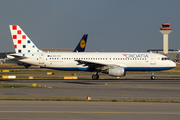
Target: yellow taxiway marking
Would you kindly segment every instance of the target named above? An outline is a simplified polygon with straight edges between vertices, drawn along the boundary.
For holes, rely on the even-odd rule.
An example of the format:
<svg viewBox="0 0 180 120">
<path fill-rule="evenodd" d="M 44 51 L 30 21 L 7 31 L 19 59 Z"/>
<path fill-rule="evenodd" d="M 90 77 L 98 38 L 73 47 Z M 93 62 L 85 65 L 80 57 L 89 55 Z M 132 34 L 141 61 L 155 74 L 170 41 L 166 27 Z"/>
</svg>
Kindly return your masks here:
<svg viewBox="0 0 180 120">
<path fill-rule="evenodd" d="M 83 114 L 81 113 L 88 114 L 169 114 L 174 115 L 172 114 L 176 115 L 174 114 L 178 115 L 177 114 L 179 115 L 180 113 L 176 113 L 162 112 L 90 112 L 76 111 L 0 111 L 0 113 L 72 113 L 81 114 L 79 113 Z"/>
</svg>

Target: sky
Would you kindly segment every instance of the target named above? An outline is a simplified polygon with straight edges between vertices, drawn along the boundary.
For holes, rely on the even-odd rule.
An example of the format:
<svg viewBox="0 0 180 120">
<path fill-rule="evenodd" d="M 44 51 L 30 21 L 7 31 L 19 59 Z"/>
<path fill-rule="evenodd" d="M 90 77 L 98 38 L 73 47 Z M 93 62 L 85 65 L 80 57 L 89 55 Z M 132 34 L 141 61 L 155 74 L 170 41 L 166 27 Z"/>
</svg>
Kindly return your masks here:
<svg viewBox="0 0 180 120">
<path fill-rule="evenodd" d="M 88 34 L 88 38 L 86 48 L 86 52 L 107 52 L 105 51 L 114 52 L 120 52 L 124 51 L 133 52 L 144 52 L 150 49 L 163 49 L 163 35 L 159 31 L 163 22 L 166 21 L 170 22 L 170 26 L 173 30 L 173 32 L 169 34 L 169 49 L 180 49 L 180 6 L 180 0 L 0 0 L 0 52 L 14 52 L 14 49 L 12 39 L 9 28 L 9 25 L 19 25 L 31 40 L 35 43 L 38 48 L 70 49 L 74 49 L 84 34 Z"/>
</svg>

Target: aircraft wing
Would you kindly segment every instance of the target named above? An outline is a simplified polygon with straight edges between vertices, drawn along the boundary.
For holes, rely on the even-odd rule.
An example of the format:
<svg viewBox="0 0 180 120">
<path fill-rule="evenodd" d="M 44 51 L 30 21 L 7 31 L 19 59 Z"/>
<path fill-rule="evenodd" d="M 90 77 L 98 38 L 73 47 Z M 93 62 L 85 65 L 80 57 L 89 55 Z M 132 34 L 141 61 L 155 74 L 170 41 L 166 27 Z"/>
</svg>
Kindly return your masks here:
<svg viewBox="0 0 180 120">
<path fill-rule="evenodd" d="M 106 66 L 107 66 L 109 65 L 105 64 L 94 62 L 87 61 L 79 60 L 74 60 L 78 62 L 78 66 L 79 65 L 83 64 L 83 66 L 88 66 L 90 68 L 94 68 L 94 69 Z"/>
</svg>

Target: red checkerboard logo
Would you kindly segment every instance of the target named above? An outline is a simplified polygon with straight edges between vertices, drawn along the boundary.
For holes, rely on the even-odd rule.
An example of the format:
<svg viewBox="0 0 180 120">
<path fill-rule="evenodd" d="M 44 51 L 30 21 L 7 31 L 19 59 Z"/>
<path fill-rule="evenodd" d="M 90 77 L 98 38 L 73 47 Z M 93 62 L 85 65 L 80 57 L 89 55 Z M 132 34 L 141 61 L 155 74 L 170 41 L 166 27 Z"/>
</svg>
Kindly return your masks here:
<svg viewBox="0 0 180 120">
<path fill-rule="evenodd" d="M 26 35 L 22 35 L 22 39 L 26 39 Z"/>
<path fill-rule="evenodd" d="M 17 30 L 17 34 L 21 34 L 21 30 Z"/>
<path fill-rule="evenodd" d="M 17 30 L 17 26 L 15 25 L 13 25 L 12 28 L 13 30 Z"/>
<path fill-rule="evenodd" d="M 13 39 L 17 39 L 17 35 L 13 35 Z"/>
<path fill-rule="evenodd" d="M 18 44 L 21 44 L 21 40 L 18 40 Z"/>
</svg>

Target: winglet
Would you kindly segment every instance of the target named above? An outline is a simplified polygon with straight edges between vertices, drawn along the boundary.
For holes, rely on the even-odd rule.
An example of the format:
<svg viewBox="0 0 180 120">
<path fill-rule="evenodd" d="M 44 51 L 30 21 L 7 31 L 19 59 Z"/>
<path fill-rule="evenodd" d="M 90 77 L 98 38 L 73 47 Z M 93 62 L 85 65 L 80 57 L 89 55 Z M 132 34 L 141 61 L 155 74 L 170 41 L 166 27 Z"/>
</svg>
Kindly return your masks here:
<svg viewBox="0 0 180 120">
<path fill-rule="evenodd" d="M 86 43 L 88 35 L 89 34 L 84 34 L 79 43 L 73 52 L 78 52 L 76 51 L 80 52 L 84 52 L 85 51 Z"/>
</svg>

